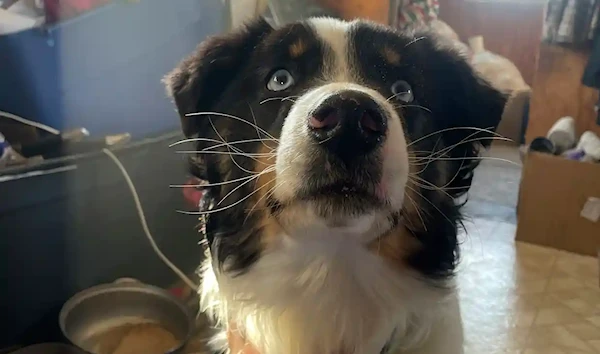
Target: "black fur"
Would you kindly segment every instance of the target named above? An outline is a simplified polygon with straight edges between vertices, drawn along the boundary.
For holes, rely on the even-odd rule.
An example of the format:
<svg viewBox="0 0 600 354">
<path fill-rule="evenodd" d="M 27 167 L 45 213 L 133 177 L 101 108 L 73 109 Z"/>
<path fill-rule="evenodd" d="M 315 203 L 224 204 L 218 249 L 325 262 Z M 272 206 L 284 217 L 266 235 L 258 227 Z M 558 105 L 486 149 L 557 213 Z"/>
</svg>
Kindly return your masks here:
<svg viewBox="0 0 600 354">
<path fill-rule="evenodd" d="M 431 33 L 416 33 L 408 37 L 388 29 L 366 25 L 357 27 L 354 33 L 354 47 L 357 54 L 357 64 L 368 84 L 389 95 L 391 85 L 397 80 L 404 80 L 410 83 L 416 100 L 401 107 L 405 133 L 409 142 L 416 141 L 410 149 L 414 151 L 438 151 L 458 145 L 447 152 L 448 159 L 443 163 L 433 161 L 419 169 L 419 177 L 435 185 L 447 187 L 445 193 L 429 188 L 420 188 L 417 203 L 425 220 L 427 231 L 416 228 L 411 230 L 423 245 L 422 250 L 409 258 L 411 265 L 430 278 L 442 278 L 453 274 L 459 257 L 459 245 L 457 239 L 458 228 L 462 223 L 460 207 L 456 200 L 467 192 L 471 185 L 474 170 L 478 163 L 479 148 L 489 146 L 492 134 L 468 129 L 459 129 L 433 135 L 429 138 L 419 140 L 420 138 L 444 129 L 455 127 L 475 127 L 493 130 L 497 129 L 507 98 L 475 74 L 469 64 L 453 50 L 440 48 Z M 402 57 L 398 65 L 389 65 L 379 53 L 385 46 L 398 50 Z M 443 172 L 448 178 L 442 180 L 438 177 Z M 412 222 L 421 224 L 421 219 Z"/>
<path fill-rule="evenodd" d="M 405 35 L 368 24 L 356 25 L 351 35 L 352 43 L 349 55 L 360 70 L 361 83 L 377 90 L 386 97 L 392 95 L 390 87 L 398 79 L 411 83 L 416 101 L 406 106 L 398 105 L 397 109 L 402 118 L 407 141 L 417 141 L 409 148 L 414 151 L 438 151 L 456 145 L 446 155 L 453 160 L 433 161 L 419 171 L 419 177 L 434 184 L 448 186 L 447 193 L 429 189 L 419 189 L 422 196 L 416 201 L 426 214 L 427 231 L 407 226 L 424 246 L 407 261 L 426 277 L 437 279 L 452 275 L 458 258 L 457 232 L 461 221 L 460 206 L 455 200 L 467 192 L 471 184 L 479 147 L 488 145 L 490 141 L 460 143 L 466 139 L 487 138 L 490 134 L 471 130 L 452 130 L 421 140 L 417 139 L 446 128 L 462 127 L 497 128 L 507 98 L 477 76 L 466 62 L 450 49 L 440 48 L 429 35 Z M 328 48 L 316 39 L 310 28 L 301 23 L 274 30 L 265 21 L 257 21 L 243 30 L 210 39 L 168 76 L 166 81 L 180 113 L 185 134 L 220 140 L 215 130 L 228 142 L 257 138 L 257 131 L 248 124 L 216 115 L 185 117 L 187 113 L 212 111 L 235 115 L 260 126 L 278 139 L 285 118 L 293 103 L 289 100 L 272 100 L 262 103 L 265 99 L 284 96 L 297 96 L 321 82 L 319 75 Z M 242 272 L 247 269 L 260 257 L 261 247 L 257 236 L 261 233 L 258 223 L 260 213 L 275 212 L 281 208 L 277 200 L 271 200 L 269 209 L 256 211 L 249 215 L 250 202 L 242 202 L 210 217 L 207 229 L 212 249 L 220 266 L 227 264 L 227 271 Z M 213 183 L 236 179 L 250 175 L 241 169 L 253 170 L 257 161 L 236 155 L 235 164 L 228 155 L 202 155 L 203 173 L 199 176 Z M 284 67 L 294 75 L 297 83 L 287 91 L 278 93 L 265 90 L 267 80 L 274 71 Z M 217 209 L 231 205 L 243 199 L 254 191 L 252 182 L 230 194 Z M 308 50 L 298 58 L 290 57 L 288 46 L 299 38 L 308 44 Z M 385 46 L 396 49 L 402 56 L 397 66 L 386 62 L 380 53 Z M 237 187 L 237 183 L 214 187 L 212 192 L 218 201 Z M 247 153 L 259 152 L 263 143 L 257 142 L 235 146 Z M 368 185 L 364 165 L 357 163 L 348 171 L 364 179 Z M 198 151 L 214 144 L 205 142 L 197 142 Z M 321 165 L 315 160 L 315 174 Z M 394 214 L 396 222 L 401 218 Z"/>
</svg>

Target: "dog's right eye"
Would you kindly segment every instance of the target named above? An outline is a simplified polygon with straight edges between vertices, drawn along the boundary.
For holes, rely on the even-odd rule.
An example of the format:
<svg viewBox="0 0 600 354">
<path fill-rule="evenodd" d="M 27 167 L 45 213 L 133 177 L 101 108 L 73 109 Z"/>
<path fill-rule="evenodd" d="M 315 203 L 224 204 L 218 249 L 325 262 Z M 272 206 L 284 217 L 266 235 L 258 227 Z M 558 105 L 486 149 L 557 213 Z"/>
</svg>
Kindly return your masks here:
<svg viewBox="0 0 600 354">
<path fill-rule="evenodd" d="M 267 88 L 272 91 L 282 91 L 290 87 L 294 84 L 294 79 L 290 72 L 284 69 L 280 69 L 273 73 L 269 80 L 267 84 Z"/>
</svg>

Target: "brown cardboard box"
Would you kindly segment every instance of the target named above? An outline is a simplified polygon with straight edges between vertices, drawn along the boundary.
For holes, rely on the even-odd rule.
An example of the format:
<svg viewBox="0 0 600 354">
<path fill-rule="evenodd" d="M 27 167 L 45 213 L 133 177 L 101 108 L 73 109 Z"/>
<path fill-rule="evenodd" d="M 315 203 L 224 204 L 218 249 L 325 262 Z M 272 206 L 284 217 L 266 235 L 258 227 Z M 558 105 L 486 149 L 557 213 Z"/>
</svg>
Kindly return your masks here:
<svg viewBox="0 0 600 354">
<path fill-rule="evenodd" d="M 525 157 L 519 195 L 517 236 L 517 241 L 527 242 L 591 256 L 598 256 L 600 247 L 600 220 L 594 220 L 595 208 L 600 208 L 600 200 L 593 200 L 600 197 L 600 164 L 588 163 L 569 160 L 556 156 L 532 152 Z M 589 218 L 581 216 L 585 206 L 585 213 Z"/>
</svg>

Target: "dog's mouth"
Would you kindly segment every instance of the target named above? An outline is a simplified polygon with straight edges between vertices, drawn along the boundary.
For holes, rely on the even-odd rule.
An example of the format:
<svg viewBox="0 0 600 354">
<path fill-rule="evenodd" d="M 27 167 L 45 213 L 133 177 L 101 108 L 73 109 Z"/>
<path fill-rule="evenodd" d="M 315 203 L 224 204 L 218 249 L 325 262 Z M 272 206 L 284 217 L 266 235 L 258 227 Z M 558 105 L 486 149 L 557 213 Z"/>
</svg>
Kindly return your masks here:
<svg viewBox="0 0 600 354">
<path fill-rule="evenodd" d="M 301 188 L 297 190 L 294 197 L 282 203 L 276 203 L 279 210 L 283 210 L 289 206 L 304 205 L 318 216 L 327 219 L 336 219 L 350 217 L 355 217 L 366 214 L 385 208 L 389 204 L 380 191 L 379 184 L 374 181 L 358 180 L 350 178 L 342 179 L 335 181 L 331 181 L 331 177 L 322 179 L 307 179 Z"/>
<path fill-rule="evenodd" d="M 355 181 L 337 181 L 337 182 L 320 186 L 316 188 L 305 188 L 299 192 L 297 198 L 300 200 L 321 202 L 333 204 L 361 203 L 365 205 L 377 206 L 381 206 L 386 202 L 383 198 L 377 195 L 375 183 L 366 183 L 360 184 Z"/>
</svg>

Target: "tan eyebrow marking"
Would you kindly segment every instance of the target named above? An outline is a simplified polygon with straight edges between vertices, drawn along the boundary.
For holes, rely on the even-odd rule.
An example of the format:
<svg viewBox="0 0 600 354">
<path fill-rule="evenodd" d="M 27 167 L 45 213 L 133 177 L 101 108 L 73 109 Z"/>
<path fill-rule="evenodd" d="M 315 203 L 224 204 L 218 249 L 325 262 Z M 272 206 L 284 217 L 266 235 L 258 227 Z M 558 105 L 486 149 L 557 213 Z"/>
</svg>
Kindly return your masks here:
<svg viewBox="0 0 600 354">
<path fill-rule="evenodd" d="M 289 46 L 289 52 L 291 56 L 291 57 L 296 58 L 302 55 L 307 49 L 307 44 L 303 39 L 299 39 L 293 43 Z"/>
<path fill-rule="evenodd" d="M 387 46 L 386 46 L 381 50 L 381 54 L 386 61 L 390 64 L 397 65 L 400 63 L 401 56 L 398 52 Z"/>
</svg>

